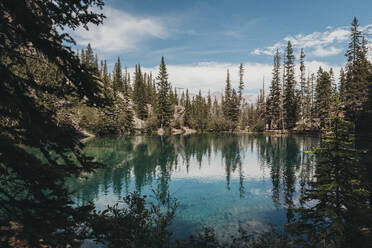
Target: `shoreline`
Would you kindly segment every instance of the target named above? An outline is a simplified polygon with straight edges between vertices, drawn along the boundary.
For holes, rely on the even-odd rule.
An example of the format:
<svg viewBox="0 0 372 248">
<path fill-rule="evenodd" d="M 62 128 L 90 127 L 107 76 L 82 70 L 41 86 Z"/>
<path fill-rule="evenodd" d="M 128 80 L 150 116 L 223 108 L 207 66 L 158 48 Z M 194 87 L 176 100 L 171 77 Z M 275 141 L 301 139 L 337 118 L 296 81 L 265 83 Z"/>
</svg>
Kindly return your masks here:
<svg viewBox="0 0 372 248">
<path fill-rule="evenodd" d="M 163 129 L 159 129 L 150 133 L 145 132 L 142 130 L 137 129 L 137 131 L 132 134 L 128 134 L 120 135 L 116 134 L 103 136 L 99 136 L 92 134 L 87 131 L 84 131 L 84 135 L 81 139 L 82 142 L 85 142 L 93 138 L 100 137 L 109 137 L 116 136 L 114 137 L 120 136 L 124 137 L 129 136 L 176 136 L 180 135 L 184 136 L 196 134 L 237 134 L 260 135 L 264 135 L 276 137 L 280 137 L 290 135 L 300 135 L 315 136 L 319 136 L 321 132 L 319 131 L 307 131 L 285 130 L 266 130 L 262 132 L 250 131 L 246 130 L 224 131 L 217 132 L 205 131 L 200 131 L 192 129 L 185 127 L 180 128 L 182 129 L 177 129 L 173 128 L 169 131 L 164 131 Z"/>
</svg>

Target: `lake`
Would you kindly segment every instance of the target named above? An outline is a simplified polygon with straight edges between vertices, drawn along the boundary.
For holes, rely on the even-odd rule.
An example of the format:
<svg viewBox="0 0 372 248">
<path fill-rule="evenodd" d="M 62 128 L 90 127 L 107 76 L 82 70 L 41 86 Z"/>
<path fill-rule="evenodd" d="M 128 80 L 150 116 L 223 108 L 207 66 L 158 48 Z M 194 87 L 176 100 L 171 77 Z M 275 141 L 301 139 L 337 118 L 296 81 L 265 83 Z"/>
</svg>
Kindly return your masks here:
<svg viewBox="0 0 372 248">
<path fill-rule="evenodd" d="M 168 193 L 180 203 L 172 227 L 175 239 L 183 239 L 207 226 L 215 228 L 216 236 L 222 241 L 227 241 L 231 234 L 235 234 L 240 226 L 250 232 L 259 232 L 265 230 L 270 222 L 281 227 L 293 214 L 289 207 L 296 205 L 300 193 L 306 183 L 312 176 L 314 169 L 314 159 L 312 155 L 304 152 L 319 144 L 319 137 L 287 136 L 279 137 L 259 135 L 207 134 L 203 135 L 198 134 L 186 136 L 172 136 L 168 137 L 152 136 L 119 137 L 111 138 L 95 138 L 86 142 L 85 152 L 106 165 L 84 180 L 78 179 L 69 182 L 69 186 L 77 191 L 75 201 L 80 204 L 93 201 L 98 209 L 103 209 L 108 205 L 113 205 L 129 192 L 137 191 L 150 196 L 155 188 L 164 198 Z"/>
</svg>

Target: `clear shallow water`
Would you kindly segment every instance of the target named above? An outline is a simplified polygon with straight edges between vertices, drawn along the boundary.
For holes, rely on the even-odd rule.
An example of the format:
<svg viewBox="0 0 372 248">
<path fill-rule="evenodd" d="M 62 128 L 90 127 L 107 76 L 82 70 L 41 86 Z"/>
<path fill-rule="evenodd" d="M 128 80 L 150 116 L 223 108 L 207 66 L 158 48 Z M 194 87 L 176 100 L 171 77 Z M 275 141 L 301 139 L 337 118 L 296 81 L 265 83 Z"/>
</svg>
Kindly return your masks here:
<svg viewBox="0 0 372 248">
<path fill-rule="evenodd" d="M 78 203 L 93 201 L 98 209 L 102 209 L 117 202 L 127 193 L 137 190 L 143 194 L 151 195 L 151 189 L 158 189 L 162 197 L 169 193 L 178 200 L 179 205 L 172 229 L 175 239 L 182 239 L 206 226 L 214 227 L 218 238 L 225 242 L 241 226 L 250 232 L 259 232 L 267 228 L 268 222 L 281 226 L 293 215 L 287 208 L 296 204 L 299 193 L 306 182 L 312 175 L 313 167 L 312 156 L 303 152 L 318 144 L 318 138 L 297 136 L 277 137 L 258 135 L 201 135 L 158 137 L 147 137 L 143 136 L 110 138 L 95 138 L 87 142 L 86 153 L 105 163 L 106 167 L 89 176 L 87 180 L 74 180 L 69 183 L 72 188 L 77 190 L 76 199 Z"/>
</svg>

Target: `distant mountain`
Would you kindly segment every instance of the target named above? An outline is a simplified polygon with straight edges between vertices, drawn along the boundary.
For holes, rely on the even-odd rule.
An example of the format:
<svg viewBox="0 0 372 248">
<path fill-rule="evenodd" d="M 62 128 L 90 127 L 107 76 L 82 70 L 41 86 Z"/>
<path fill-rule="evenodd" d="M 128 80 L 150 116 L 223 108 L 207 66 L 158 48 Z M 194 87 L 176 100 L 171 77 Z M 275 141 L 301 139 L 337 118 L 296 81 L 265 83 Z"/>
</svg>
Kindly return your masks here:
<svg viewBox="0 0 372 248">
<path fill-rule="evenodd" d="M 257 102 L 257 98 L 258 94 L 244 94 L 242 97 L 244 102 L 247 103 L 251 104 L 255 104 Z M 215 92 L 211 94 L 212 100 L 213 101 L 215 97 L 220 104 L 223 95 L 222 92 Z"/>
<path fill-rule="evenodd" d="M 256 104 L 257 102 L 257 100 L 258 94 L 246 94 L 242 96 L 242 97 L 246 103 L 252 104 Z"/>
<path fill-rule="evenodd" d="M 257 100 L 258 94 L 244 94 L 242 97 L 244 102 L 247 103 L 252 104 L 256 104 Z M 211 93 L 212 102 L 213 102 L 215 98 L 216 98 L 219 103 L 221 103 L 221 101 L 223 94 L 222 92 L 213 92 L 215 93 Z M 194 97 L 198 94 L 193 93 L 189 93 L 190 98 L 191 100 L 193 96 Z"/>
</svg>

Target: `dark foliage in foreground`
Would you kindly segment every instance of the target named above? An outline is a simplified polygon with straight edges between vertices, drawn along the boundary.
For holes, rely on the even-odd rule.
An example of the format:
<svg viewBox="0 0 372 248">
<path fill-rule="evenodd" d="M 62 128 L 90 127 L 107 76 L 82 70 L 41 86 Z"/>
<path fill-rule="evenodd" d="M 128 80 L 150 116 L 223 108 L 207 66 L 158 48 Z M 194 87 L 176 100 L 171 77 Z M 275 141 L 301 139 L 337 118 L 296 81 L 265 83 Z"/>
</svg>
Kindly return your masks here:
<svg viewBox="0 0 372 248">
<path fill-rule="evenodd" d="M 156 193 L 153 200 L 148 200 L 146 196 L 142 196 L 137 193 L 132 193 L 123 198 L 123 202 L 110 206 L 105 210 L 96 214 L 96 215 L 89 224 L 92 230 L 91 234 L 91 238 L 98 242 L 105 243 L 110 247 L 148 247 L 165 247 L 169 245 L 171 234 L 167 229 L 170 226 L 176 210 L 177 202 L 169 197 L 162 203 L 159 198 L 159 193 Z"/>
<path fill-rule="evenodd" d="M 102 23 L 103 15 L 89 11 L 91 7 L 101 8 L 104 3 L 100 0 L 46 0 L 5 0 L 0 2 L 0 146 L 0 235 L 3 248 L 9 246 L 8 239 L 25 240 L 32 248 L 45 244 L 51 245 L 72 243 L 81 233 L 69 229 L 76 229 L 91 210 L 92 206 L 73 208 L 70 193 L 64 186 L 66 177 L 94 170 L 99 165 L 82 154 L 82 146 L 71 125 L 65 125 L 57 122 L 54 107 L 45 103 L 45 97 L 50 98 L 52 102 L 66 102 L 69 97 L 83 98 L 88 105 L 100 105 L 103 101 L 100 95 L 100 88 L 90 69 L 79 64 L 79 60 L 68 45 L 75 42 L 68 34 L 62 31 L 66 28 L 75 29 L 81 26 L 86 28 L 89 23 L 98 24 Z M 55 72 L 54 78 L 38 73 L 38 67 L 32 67 L 30 62 L 49 66 L 49 70 Z M 38 157 L 28 152 L 27 149 L 36 149 L 43 155 Z"/>
<path fill-rule="evenodd" d="M 177 241 L 177 248 L 184 248 L 188 247 L 193 248 L 202 248 L 206 247 L 211 248 L 287 248 L 294 247 L 292 241 L 289 240 L 287 235 L 283 233 L 279 232 L 275 226 L 270 225 L 270 227 L 268 231 L 258 234 L 248 234 L 244 229 L 239 229 L 236 236 L 231 236 L 229 244 L 222 243 L 218 241 L 216 237 L 215 232 L 213 228 L 206 228 L 196 237 L 191 236 L 188 241 Z"/>
</svg>

